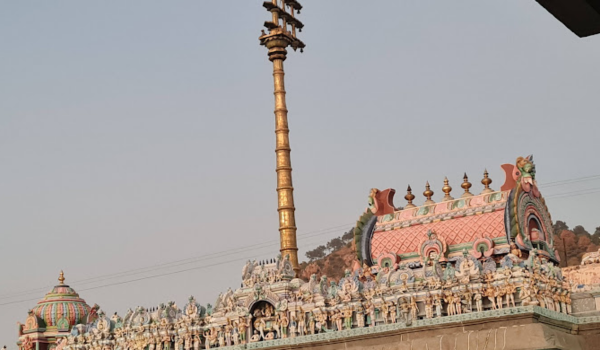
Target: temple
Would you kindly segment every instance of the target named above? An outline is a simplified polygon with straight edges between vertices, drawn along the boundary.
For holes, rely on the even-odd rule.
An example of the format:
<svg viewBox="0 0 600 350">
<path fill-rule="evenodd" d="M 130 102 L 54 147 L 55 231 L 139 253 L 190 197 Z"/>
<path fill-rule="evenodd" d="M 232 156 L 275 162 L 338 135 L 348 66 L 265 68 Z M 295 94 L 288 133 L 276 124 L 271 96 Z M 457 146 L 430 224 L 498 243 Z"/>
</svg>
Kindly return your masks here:
<svg viewBox="0 0 600 350">
<path fill-rule="evenodd" d="M 514 163 L 502 165 L 507 177 L 500 190 L 493 190 L 486 170 L 482 182 L 484 189 L 478 194 L 471 193 L 472 185 L 465 174 L 461 186 L 463 193 L 454 198 L 447 178 L 442 189 L 444 199 L 435 203 L 430 183 L 425 186 L 423 205 L 414 204 L 415 197 L 409 185 L 404 208 L 398 208 L 393 204 L 394 189 L 371 189 L 368 206 L 353 229 L 355 258 L 339 280 L 313 274 L 306 280 L 298 278 L 299 271 L 289 132 L 284 73 L 287 48 L 304 50 L 305 44 L 296 35 L 305 26 L 297 17 L 303 6 L 296 0 L 273 0 L 262 3 L 271 16 L 259 38 L 260 44 L 266 47 L 273 69 L 275 108 L 275 142 L 280 245 L 280 256 L 265 262 L 248 261 L 243 267 L 240 288 L 221 293 L 213 304 L 201 304 L 192 296 L 181 306 L 171 300 L 156 306 L 135 306 L 123 314 L 106 315 L 97 304 L 91 307 L 66 282 L 62 271 L 57 285 L 29 311 L 24 324 L 18 324 L 18 350 L 194 350 L 215 348 L 244 349 L 288 349 L 292 348 L 337 349 L 596 349 L 600 339 L 600 280 L 596 273 L 600 267 L 600 252 L 585 255 L 582 267 L 563 271 L 558 266 L 560 258 L 555 248 L 551 216 L 537 184 L 536 169 L 532 156 L 518 157 Z M 539 1 L 580 36 L 591 35 L 598 31 L 596 12 L 582 24 L 553 1 Z M 579 0 L 578 6 L 588 7 Z"/>
<path fill-rule="evenodd" d="M 62 272 L 58 283 L 30 312 L 24 323 L 19 325 L 19 349 L 24 350 L 191 350 L 217 348 L 241 349 L 305 347 L 326 348 L 332 344 L 351 344 L 359 348 L 372 348 L 373 342 L 415 349 L 431 348 L 440 342 L 440 335 L 466 348 L 483 344 L 484 335 L 495 331 L 495 348 L 512 349 L 592 349 L 587 345 L 600 339 L 600 287 L 596 284 L 582 285 L 581 275 L 569 271 L 570 281 L 557 265 L 560 258 L 554 248 L 551 218 L 537 184 L 533 157 L 518 157 L 514 165 L 502 165 L 508 177 L 499 191 L 493 190 L 486 170 L 482 182 L 484 189 L 478 195 L 470 192 L 472 186 L 465 174 L 461 196 L 453 199 L 448 181 L 444 182 L 442 202 L 432 201 L 433 191 L 427 184 L 424 205 L 416 206 L 410 187 L 405 197 L 408 202 L 402 209 L 393 205 L 394 190 L 371 190 L 367 207 L 354 229 L 356 259 L 338 282 L 314 275 L 307 281 L 297 278 L 289 255 L 263 262 L 247 261 L 242 270 L 241 287 L 221 293 L 214 304 L 199 304 L 193 296 L 181 308 L 172 300 L 151 308 L 140 306 L 129 309 L 125 315 L 107 315 L 96 305 L 90 307 L 64 280 Z M 600 254 L 592 253 L 584 257 L 582 270 L 600 267 Z M 466 332 L 474 333 L 473 337 L 465 337 Z M 531 340 L 521 339 L 525 335 L 532 336 Z M 530 347 L 519 347 L 530 341 Z"/>
</svg>

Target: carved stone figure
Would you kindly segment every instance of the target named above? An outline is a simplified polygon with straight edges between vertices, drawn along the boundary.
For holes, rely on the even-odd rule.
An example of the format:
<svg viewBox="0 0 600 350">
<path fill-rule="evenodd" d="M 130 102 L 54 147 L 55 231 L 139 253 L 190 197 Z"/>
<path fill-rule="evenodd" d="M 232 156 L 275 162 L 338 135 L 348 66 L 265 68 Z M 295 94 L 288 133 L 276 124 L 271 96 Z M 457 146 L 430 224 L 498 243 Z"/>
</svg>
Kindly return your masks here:
<svg viewBox="0 0 600 350">
<path fill-rule="evenodd" d="M 481 312 L 483 311 L 482 300 L 482 295 L 479 289 L 478 289 L 474 291 L 473 299 L 474 298 L 476 304 L 477 312 Z"/>
<path fill-rule="evenodd" d="M 442 317 L 442 298 L 440 294 L 436 294 L 434 298 L 434 304 L 436 308 L 436 317 Z"/>
<path fill-rule="evenodd" d="M 351 306 L 349 305 L 348 305 L 343 309 L 342 314 L 343 318 L 344 316 L 344 325 L 345 329 L 351 329 L 352 327 L 352 321 L 353 311 Z"/>
<path fill-rule="evenodd" d="M 495 288 L 491 286 L 488 284 L 484 291 L 484 295 L 490 300 L 492 307 L 493 310 L 496 310 L 496 306 L 495 299 L 496 295 Z"/>
<path fill-rule="evenodd" d="M 450 315 L 455 315 L 455 308 L 454 297 L 451 291 L 446 291 L 444 298 L 444 300 L 447 304 L 447 315 L 452 316 Z"/>
<path fill-rule="evenodd" d="M 298 333 L 301 337 L 302 336 L 306 335 L 306 329 L 305 316 L 304 312 L 302 312 L 299 314 L 298 321 Z"/>
<path fill-rule="evenodd" d="M 416 320 L 417 319 L 417 315 L 419 311 L 418 305 L 417 304 L 416 299 L 414 295 L 411 295 L 410 300 L 410 307 L 412 320 Z"/>
<path fill-rule="evenodd" d="M 282 312 L 281 314 L 280 312 L 280 324 L 281 328 L 282 338 L 287 338 L 288 336 L 288 329 L 289 323 L 290 323 L 286 312 Z"/>
<path fill-rule="evenodd" d="M 409 323 L 409 318 L 410 306 L 406 299 L 404 297 L 400 299 L 400 306 L 401 316 L 404 323 L 407 324 Z"/>
<path fill-rule="evenodd" d="M 433 318 L 433 298 L 429 292 L 427 292 L 425 299 L 425 318 L 429 319 Z"/>
</svg>

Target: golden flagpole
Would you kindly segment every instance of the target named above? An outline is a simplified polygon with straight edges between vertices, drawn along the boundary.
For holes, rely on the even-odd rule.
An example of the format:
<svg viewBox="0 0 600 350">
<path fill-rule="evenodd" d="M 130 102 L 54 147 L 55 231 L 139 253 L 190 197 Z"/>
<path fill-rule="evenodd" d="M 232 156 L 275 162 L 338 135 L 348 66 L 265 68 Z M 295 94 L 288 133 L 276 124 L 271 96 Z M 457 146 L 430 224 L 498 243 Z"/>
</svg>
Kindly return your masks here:
<svg viewBox="0 0 600 350">
<path fill-rule="evenodd" d="M 262 6 L 272 13 L 272 21 L 265 21 L 265 27 L 269 30 L 269 34 L 264 32 L 259 38 L 261 45 L 267 47 L 269 60 L 273 63 L 274 93 L 275 104 L 276 162 L 280 244 L 280 251 L 283 258 L 289 257 L 297 276 L 299 271 L 296 233 L 295 208 L 293 194 L 292 171 L 290 154 L 291 150 L 290 146 L 284 77 L 284 62 L 287 55 L 286 47 L 290 46 L 295 50 L 299 48 L 302 50 L 305 46 L 303 42 L 296 38 L 296 30 L 302 30 L 303 24 L 294 17 L 303 8 L 296 0 L 273 0 L 264 2 Z"/>
</svg>

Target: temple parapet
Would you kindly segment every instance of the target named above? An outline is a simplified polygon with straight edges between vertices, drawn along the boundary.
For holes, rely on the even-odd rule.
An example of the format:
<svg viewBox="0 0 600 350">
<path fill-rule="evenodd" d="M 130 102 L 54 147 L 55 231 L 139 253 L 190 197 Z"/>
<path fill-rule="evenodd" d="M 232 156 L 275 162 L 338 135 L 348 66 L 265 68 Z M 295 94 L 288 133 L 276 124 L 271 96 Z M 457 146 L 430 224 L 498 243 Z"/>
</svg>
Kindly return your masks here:
<svg viewBox="0 0 600 350">
<path fill-rule="evenodd" d="M 556 320 L 559 326 L 572 325 L 570 332 L 579 332 L 577 325 L 600 324 L 595 308 L 587 305 L 591 299 L 571 292 L 578 289 L 570 282 L 577 280 L 568 273 L 564 277 L 553 249 L 550 216 L 535 183 L 535 167 L 529 158 L 519 158 L 516 166 L 504 166 L 510 178 L 499 192 L 490 188 L 491 180 L 484 174 L 484 191 L 475 195 L 470 192 L 471 185 L 465 175 L 462 186 L 464 192 L 458 199 L 452 198 L 449 180 L 443 184 L 444 201 L 433 203 L 431 186 L 425 187 L 425 205 L 416 206 L 410 189 L 406 197 L 410 204 L 403 208 L 394 208 L 392 191 L 371 190 L 370 205 L 354 229 L 357 260 L 339 281 L 313 275 L 306 281 L 296 278 L 293 266 L 288 257 L 259 262 L 249 260 L 242 269 L 240 287 L 220 294 L 214 304 L 201 305 L 192 296 L 182 308 L 172 301 L 152 308 L 138 307 L 130 310 L 122 317 L 116 314 L 109 317 L 96 306 L 90 308 L 81 298 L 74 304 L 83 311 L 59 316 L 62 309 L 35 308 L 20 329 L 19 350 L 180 350 L 195 350 L 222 347 L 249 349 L 310 343 L 316 340 L 333 340 L 380 332 L 399 331 L 405 328 L 447 324 L 520 314 L 537 315 Z M 77 294 L 62 282 L 55 290 L 64 293 L 57 297 L 62 301 Z M 600 254 L 584 257 L 584 263 L 596 264 Z M 52 304 L 54 296 L 51 292 L 41 304 Z"/>
<path fill-rule="evenodd" d="M 395 266 L 371 267 L 348 270 L 340 281 L 333 281 L 324 276 L 319 279 L 314 275 L 307 282 L 293 277 L 293 269 L 289 260 L 280 258 L 264 263 L 249 262 L 243 267 L 241 288 L 220 294 L 214 306 L 198 304 L 193 296 L 181 308 L 171 301 L 152 308 L 138 307 L 130 310 L 122 317 L 116 314 L 109 317 L 100 310 L 89 322 L 76 324 L 66 333 L 60 335 L 48 349 L 67 350 L 193 350 L 232 346 L 242 348 L 256 348 L 279 343 L 303 343 L 290 339 L 323 336 L 336 339 L 335 333 L 346 336 L 365 330 L 392 329 L 442 323 L 461 319 L 485 318 L 505 309 L 520 310 L 524 307 L 537 306 L 559 315 L 571 314 L 571 287 L 554 264 L 533 250 L 527 260 L 510 253 L 498 264 L 486 258 L 482 262 L 465 251 L 453 264 L 448 261 L 444 263 L 433 254 L 430 259 L 423 261 L 423 269 L 413 269 L 402 263 Z M 427 236 L 433 251 L 444 250 L 444 243 L 431 233 Z M 23 350 L 36 341 L 23 332 L 20 344 Z"/>
</svg>

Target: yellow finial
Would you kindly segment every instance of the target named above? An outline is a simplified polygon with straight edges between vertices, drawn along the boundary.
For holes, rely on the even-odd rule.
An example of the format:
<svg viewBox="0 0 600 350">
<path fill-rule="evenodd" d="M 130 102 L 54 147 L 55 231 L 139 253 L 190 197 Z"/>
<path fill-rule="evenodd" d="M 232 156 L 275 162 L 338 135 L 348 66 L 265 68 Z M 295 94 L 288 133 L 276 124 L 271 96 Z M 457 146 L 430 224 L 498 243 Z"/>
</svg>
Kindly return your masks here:
<svg viewBox="0 0 600 350">
<path fill-rule="evenodd" d="M 489 178 L 489 175 L 487 169 L 485 169 L 484 173 L 484 177 L 481 181 L 481 182 L 484 186 L 484 188 L 481 194 L 490 193 L 494 192 L 493 191 L 489 186 L 492 182 L 492 179 Z"/>
<path fill-rule="evenodd" d="M 468 181 L 468 177 L 466 173 L 464 173 L 463 182 L 461 185 L 465 192 L 462 194 L 461 198 L 470 197 L 474 195 L 468 191 L 472 186 L 472 184 Z"/>
<path fill-rule="evenodd" d="M 60 285 L 64 285 L 65 277 L 64 278 L 64 273 L 61 269 L 60 274 L 58 280 L 60 284 Z"/>
<path fill-rule="evenodd" d="M 449 180 L 448 180 L 446 176 L 444 180 L 444 185 L 442 189 L 442 190 L 445 194 L 443 201 L 449 201 L 454 199 L 450 194 L 451 190 L 452 192 L 452 188 L 449 184 Z"/>
<path fill-rule="evenodd" d="M 410 186 L 408 184 L 407 193 L 404 198 L 408 201 L 408 204 L 404 207 L 407 208 L 413 208 L 416 206 L 411 202 L 415 199 L 415 195 L 412 194 L 412 190 Z"/>
<path fill-rule="evenodd" d="M 434 192 L 430 189 L 430 185 L 428 181 L 427 181 L 426 185 L 426 189 L 423 193 L 423 194 L 427 199 L 424 204 L 426 205 L 436 203 L 430 198 L 433 196 Z"/>
</svg>

